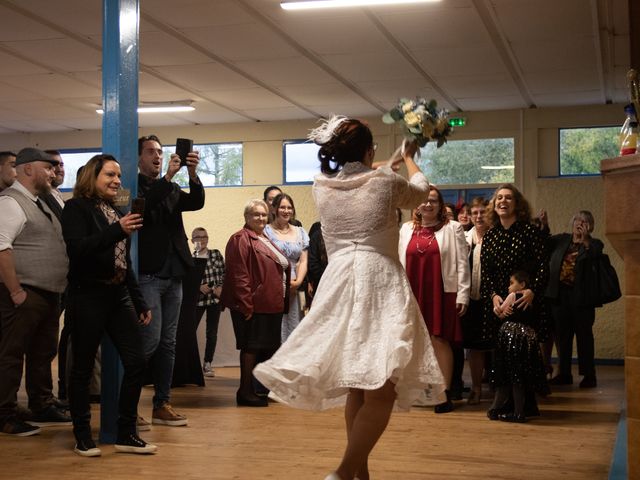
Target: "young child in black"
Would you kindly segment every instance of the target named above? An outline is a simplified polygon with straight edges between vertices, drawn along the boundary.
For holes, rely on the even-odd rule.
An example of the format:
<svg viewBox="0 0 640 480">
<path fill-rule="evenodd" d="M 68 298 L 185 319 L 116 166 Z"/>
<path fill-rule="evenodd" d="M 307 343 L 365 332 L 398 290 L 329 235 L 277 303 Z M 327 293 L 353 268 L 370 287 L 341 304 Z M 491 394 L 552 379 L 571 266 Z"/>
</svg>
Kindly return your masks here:
<svg viewBox="0 0 640 480">
<path fill-rule="evenodd" d="M 500 317 L 505 320 L 499 329 L 493 374 L 493 381 L 496 391 L 493 403 L 487 414 L 490 419 L 522 423 L 527 422 L 524 414 L 525 394 L 527 390 L 546 393 L 546 377 L 537 335 L 538 321 L 537 312 L 532 308 L 523 309 L 513 304 L 521 295 L 521 291 L 529 287 L 530 283 L 529 276 L 526 271 L 515 271 L 510 278 L 509 294 L 500 307 Z M 504 408 L 511 397 L 513 401 L 513 411 L 504 412 Z"/>
</svg>

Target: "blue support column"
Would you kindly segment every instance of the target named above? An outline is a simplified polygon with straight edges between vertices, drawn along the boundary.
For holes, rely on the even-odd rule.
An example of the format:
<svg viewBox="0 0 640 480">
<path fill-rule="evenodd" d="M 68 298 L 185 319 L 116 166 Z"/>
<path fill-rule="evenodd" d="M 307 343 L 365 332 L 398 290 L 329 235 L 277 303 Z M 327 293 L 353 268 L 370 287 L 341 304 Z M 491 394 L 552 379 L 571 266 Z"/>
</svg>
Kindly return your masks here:
<svg viewBox="0 0 640 480">
<path fill-rule="evenodd" d="M 139 0 L 103 0 L 104 15 L 103 22 L 103 105 L 104 111 L 102 137 L 102 152 L 114 155 L 120 163 L 122 171 L 122 188 L 129 189 L 132 199 L 137 194 L 137 147 L 138 125 L 137 108 L 138 100 L 139 42 Z M 101 418 L 100 441 L 104 443 L 115 443 L 117 433 L 118 397 L 123 369 L 117 352 L 110 340 L 104 339 L 102 346 Z M 133 234 L 131 254 L 134 267 L 137 271 L 137 235 Z"/>
</svg>

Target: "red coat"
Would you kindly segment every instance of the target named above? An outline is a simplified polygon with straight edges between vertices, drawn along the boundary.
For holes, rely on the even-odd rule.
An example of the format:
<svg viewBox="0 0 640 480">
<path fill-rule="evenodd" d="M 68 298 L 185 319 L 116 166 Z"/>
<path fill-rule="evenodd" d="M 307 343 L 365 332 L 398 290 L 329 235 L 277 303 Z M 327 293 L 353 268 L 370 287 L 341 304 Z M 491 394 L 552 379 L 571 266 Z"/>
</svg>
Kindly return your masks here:
<svg viewBox="0 0 640 480">
<path fill-rule="evenodd" d="M 287 313 L 289 303 L 289 288 L 283 293 L 283 268 L 275 254 L 259 239 L 257 234 L 246 226 L 231 236 L 226 246 L 225 255 L 225 277 L 221 294 L 221 305 L 248 315 L 255 313 Z M 290 284 L 290 267 L 286 269 L 286 285 Z"/>
</svg>

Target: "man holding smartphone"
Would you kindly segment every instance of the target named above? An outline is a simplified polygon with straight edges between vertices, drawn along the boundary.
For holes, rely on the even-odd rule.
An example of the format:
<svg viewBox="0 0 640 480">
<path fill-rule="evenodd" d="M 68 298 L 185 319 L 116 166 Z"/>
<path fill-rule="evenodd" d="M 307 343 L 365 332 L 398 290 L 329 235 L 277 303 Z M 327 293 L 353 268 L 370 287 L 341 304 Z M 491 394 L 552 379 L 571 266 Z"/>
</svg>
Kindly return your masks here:
<svg viewBox="0 0 640 480">
<path fill-rule="evenodd" d="M 172 153 L 165 175 L 159 178 L 162 168 L 163 155 L 161 142 L 157 136 L 151 135 L 138 139 L 139 165 L 138 196 L 145 198 L 144 224 L 139 233 L 139 285 L 152 313 L 152 322 L 146 326 L 141 326 L 145 355 L 149 363 L 155 390 L 152 419 L 153 424 L 176 426 L 187 426 L 187 418 L 177 413 L 170 405 L 170 394 L 175 356 L 175 346 L 177 327 L 182 299 L 182 278 L 193 263 L 182 219 L 182 211 L 194 211 L 203 208 L 205 199 L 204 190 L 196 172 L 200 157 L 197 152 L 189 152 L 186 157 L 186 166 L 189 177 L 189 193 L 185 192 L 172 179 L 181 167 L 181 157 Z M 140 417 L 138 421 L 138 429 L 149 430 L 149 424 Z"/>
</svg>

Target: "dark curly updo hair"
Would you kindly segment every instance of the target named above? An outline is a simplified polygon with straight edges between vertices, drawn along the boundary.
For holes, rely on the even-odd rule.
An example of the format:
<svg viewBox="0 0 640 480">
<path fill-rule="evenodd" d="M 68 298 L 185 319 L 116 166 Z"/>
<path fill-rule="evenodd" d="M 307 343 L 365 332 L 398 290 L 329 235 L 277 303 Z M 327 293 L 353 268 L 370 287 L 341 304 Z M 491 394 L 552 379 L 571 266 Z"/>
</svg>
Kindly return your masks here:
<svg viewBox="0 0 640 480">
<path fill-rule="evenodd" d="M 327 174 L 335 174 L 348 162 L 361 162 L 368 150 L 373 147 L 373 136 L 368 126 L 356 119 L 339 116 L 334 116 L 322 125 L 311 132 L 309 138 L 321 147 L 318 153 L 318 157 L 321 163 L 321 172 Z"/>
</svg>

